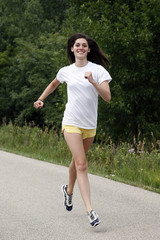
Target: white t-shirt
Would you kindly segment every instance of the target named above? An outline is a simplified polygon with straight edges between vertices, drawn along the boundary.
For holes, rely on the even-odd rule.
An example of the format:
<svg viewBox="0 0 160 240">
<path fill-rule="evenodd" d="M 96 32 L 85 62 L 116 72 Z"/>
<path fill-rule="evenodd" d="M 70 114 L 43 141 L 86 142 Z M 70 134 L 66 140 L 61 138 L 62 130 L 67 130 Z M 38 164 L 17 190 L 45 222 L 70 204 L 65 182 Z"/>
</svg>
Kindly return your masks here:
<svg viewBox="0 0 160 240">
<path fill-rule="evenodd" d="M 61 68 L 57 74 L 57 78 L 60 83 L 66 82 L 67 86 L 67 92 L 68 100 L 65 109 L 62 124 L 65 125 L 71 125 L 86 129 L 95 129 L 97 126 L 97 121 L 98 99 L 98 93 L 96 89 L 84 76 L 86 72 L 92 72 L 93 79 L 99 84 L 106 80 L 110 82 L 112 78 L 103 66 L 90 62 L 86 66 L 82 67 L 76 67 L 74 63 L 68 66 Z"/>
</svg>

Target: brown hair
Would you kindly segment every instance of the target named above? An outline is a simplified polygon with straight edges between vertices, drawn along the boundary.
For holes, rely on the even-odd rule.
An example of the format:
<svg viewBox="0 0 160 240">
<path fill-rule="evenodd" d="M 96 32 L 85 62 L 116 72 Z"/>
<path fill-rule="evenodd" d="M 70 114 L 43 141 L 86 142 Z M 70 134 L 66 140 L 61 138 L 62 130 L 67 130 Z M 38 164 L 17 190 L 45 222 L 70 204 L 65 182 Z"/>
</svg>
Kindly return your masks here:
<svg viewBox="0 0 160 240">
<path fill-rule="evenodd" d="M 88 43 L 90 50 L 90 51 L 87 56 L 88 61 L 90 61 L 94 63 L 96 63 L 103 66 L 103 67 L 107 67 L 109 65 L 109 61 L 105 55 L 99 47 L 95 40 L 92 39 L 85 35 L 86 34 L 81 33 L 77 33 L 73 35 L 72 35 L 69 39 L 67 43 L 67 55 L 70 63 L 74 63 L 75 62 L 75 58 L 74 54 L 71 50 L 71 46 L 72 48 L 74 44 L 77 39 L 82 38 L 86 39 L 86 40 Z"/>
</svg>

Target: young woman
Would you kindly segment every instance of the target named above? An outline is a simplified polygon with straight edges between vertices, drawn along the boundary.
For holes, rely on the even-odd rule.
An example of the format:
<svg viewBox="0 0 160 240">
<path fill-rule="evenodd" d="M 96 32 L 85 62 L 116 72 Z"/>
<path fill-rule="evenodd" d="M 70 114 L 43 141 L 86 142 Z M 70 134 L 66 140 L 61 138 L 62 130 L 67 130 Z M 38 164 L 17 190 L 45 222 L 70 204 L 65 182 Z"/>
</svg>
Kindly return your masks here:
<svg viewBox="0 0 160 240">
<path fill-rule="evenodd" d="M 94 210 L 92 209 L 90 195 L 90 186 L 88 178 L 86 155 L 92 144 L 96 133 L 97 121 L 98 94 L 107 102 L 110 102 L 111 98 L 110 88 L 108 83 L 111 81 L 111 77 L 105 68 L 109 64 L 108 60 L 94 40 L 81 33 L 74 34 L 68 41 L 67 50 L 68 58 L 71 64 L 60 69 L 57 74 L 56 78 L 49 84 L 40 97 L 34 104 L 34 108 L 42 108 L 44 104 L 44 99 L 57 88 L 60 83 L 66 82 L 68 99 L 64 113 L 62 124 L 62 130 L 68 146 L 72 154 L 72 160 L 69 169 L 69 180 L 68 185 L 63 185 L 61 189 L 64 196 L 64 203 L 66 210 L 71 211 L 73 206 L 72 199 L 75 182 L 77 180 L 81 195 L 84 202 L 91 226 L 97 226 L 100 222 L 98 216 Z"/>
</svg>

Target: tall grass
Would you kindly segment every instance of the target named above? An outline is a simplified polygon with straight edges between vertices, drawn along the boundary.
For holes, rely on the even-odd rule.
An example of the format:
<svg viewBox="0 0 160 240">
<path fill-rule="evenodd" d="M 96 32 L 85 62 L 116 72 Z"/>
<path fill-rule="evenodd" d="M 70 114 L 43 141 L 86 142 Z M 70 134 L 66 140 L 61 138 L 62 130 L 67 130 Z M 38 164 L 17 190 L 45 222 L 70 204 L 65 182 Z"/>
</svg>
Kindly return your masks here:
<svg viewBox="0 0 160 240">
<path fill-rule="evenodd" d="M 62 135 L 58 136 L 58 135 L 55 131 L 51 130 L 49 131 L 46 127 L 44 131 L 41 129 L 37 127 L 23 126 L 25 127 L 13 126 L 11 122 L 10 124 L 6 125 L 7 126 L 0 127 L 0 147 L 1 149 L 17 153 L 34 158 L 41 160 L 63 165 L 68 166 L 69 162 L 71 156 L 66 144 L 65 143 Z"/>
<path fill-rule="evenodd" d="M 120 181 L 141 187 L 150 190 L 160 193 L 160 151 L 153 146 L 152 151 L 144 151 L 144 145 L 141 141 L 136 145 L 137 152 L 135 152 L 131 145 L 122 142 L 119 146 L 115 146 L 110 140 L 110 143 L 101 145 L 101 144 L 94 143 L 88 153 L 87 156 L 89 168 L 89 172 L 95 174 L 105 177 Z M 49 131 L 46 127 L 44 131 L 38 127 L 34 127 L 26 126 L 23 127 L 13 126 L 11 122 L 10 124 L 0 127 L 0 149 L 16 153 L 41 160 L 46 161 L 53 163 L 62 165 L 69 166 L 71 155 L 69 150 L 63 138 L 62 134 L 58 135 L 55 131 L 51 130 Z"/>
</svg>

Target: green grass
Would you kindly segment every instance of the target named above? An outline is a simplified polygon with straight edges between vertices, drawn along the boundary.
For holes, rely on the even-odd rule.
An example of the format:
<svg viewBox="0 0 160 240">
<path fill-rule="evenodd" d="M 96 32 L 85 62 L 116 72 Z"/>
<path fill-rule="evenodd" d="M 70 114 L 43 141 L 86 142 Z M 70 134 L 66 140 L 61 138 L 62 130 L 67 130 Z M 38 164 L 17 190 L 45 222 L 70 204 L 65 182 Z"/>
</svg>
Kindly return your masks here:
<svg viewBox="0 0 160 240">
<path fill-rule="evenodd" d="M 93 144 L 87 155 L 89 170 L 90 173 L 109 178 L 114 180 L 141 187 L 155 192 L 160 193 L 160 152 L 153 147 L 152 151 L 148 152 L 143 150 L 143 144 L 139 143 L 136 147 L 140 150 L 136 153 L 130 152 L 131 147 L 128 143 L 123 143 L 116 147 L 110 140 L 110 143 L 101 145 L 96 143 Z M 56 132 L 52 130 L 48 131 L 47 127 L 44 131 L 37 127 L 32 127 L 26 126 L 22 127 L 14 126 L 10 123 L 8 125 L 0 127 L 0 149 L 40 160 L 49 162 L 60 165 L 69 166 L 71 155 L 66 144 L 62 135 L 58 136 Z"/>
</svg>

